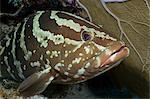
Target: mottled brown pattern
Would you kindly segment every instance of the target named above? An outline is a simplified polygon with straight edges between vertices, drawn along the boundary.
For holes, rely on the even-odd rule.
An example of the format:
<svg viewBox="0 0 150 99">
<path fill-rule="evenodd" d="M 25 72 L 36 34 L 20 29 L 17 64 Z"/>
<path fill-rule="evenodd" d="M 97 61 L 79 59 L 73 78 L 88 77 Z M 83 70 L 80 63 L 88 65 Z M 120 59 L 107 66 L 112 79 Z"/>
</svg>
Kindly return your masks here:
<svg viewBox="0 0 150 99">
<path fill-rule="evenodd" d="M 110 38 L 105 39 L 106 35 L 102 35 L 105 37 L 96 37 L 98 31 L 104 31 L 102 28 L 95 25 L 82 19 L 79 19 L 66 13 L 62 12 L 58 12 L 58 19 L 51 19 L 49 15 L 53 12 L 37 12 L 36 14 L 31 16 L 25 20 L 26 23 L 24 28 L 23 25 L 20 26 L 16 36 L 15 43 L 16 47 L 15 50 L 16 54 L 15 55 L 16 59 L 21 62 L 21 68 L 25 77 L 25 79 L 18 88 L 19 92 L 23 95 L 32 95 L 37 94 L 43 92 L 48 85 L 52 82 L 64 84 L 72 84 L 82 82 L 94 77 L 110 69 L 123 59 L 129 55 L 129 49 L 125 46 L 123 42 L 117 41 Z M 21 36 L 21 31 L 24 29 L 24 39 L 25 45 L 22 47 L 26 47 L 27 52 L 24 52 L 20 46 L 21 42 L 20 40 Z M 92 31 L 88 34 L 92 37 L 87 40 L 82 39 L 82 35 L 83 29 Z M 44 39 L 35 33 L 43 33 L 44 37 L 45 35 L 44 33 L 54 34 L 50 40 L 46 37 Z M 63 36 L 64 40 L 62 43 L 57 43 L 55 40 L 58 35 Z M 32 51 L 32 55 L 27 61 L 24 57 L 28 51 Z M 64 19 L 68 19 L 64 21 L 66 25 L 61 25 L 55 21 L 59 20 L 59 18 Z M 82 29 L 77 33 L 72 24 L 79 24 L 80 27 L 74 27 L 80 29 L 82 27 Z M 46 47 L 41 46 L 41 43 L 46 40 L 48 44 Z M 21 71 L 17 69 L 17 64 L 16 66 L 15 73 L 17 77 Z M 66 26 L 68 25 L 67 20 L 73 20 L 73 22 L 70 26 Z M 2 55 L 3 57 L 11 51 L 5 50 Z M 14 58 L 7 55 L 9 60 Z M 38 41 L 38 38 L 42 38 L 42 42 Z M 73 40 L 73 42 L 69 41 L 65 41 L 68 39 Z M 12 60 L 11 64 L 16 61 L 16 60 Z M 40 59 L 41 55 L 43 55 L 43 59 Z M 112 57 L 115 53 L 117 56 Z M 83 28 L 82 26 L 86 26 L 86 28 Z M 92 28 L 96 30 L 91 30 L 89 30 Z M 12 43 L 9 45 L 13 45 L 13 41 Z M 57 52 L 54 54 L 53 56 L 53 52 Z M 46 63 L 48 67 L 45 67 Z M 88 64 L 88 67 L 84 67 Z M 73 65 L 70 68 L 69 65 Z M 35 25 L 35 21 L 37 22 Z M 9 64 L 10 66 L 10 61 Z"/>
</svg>

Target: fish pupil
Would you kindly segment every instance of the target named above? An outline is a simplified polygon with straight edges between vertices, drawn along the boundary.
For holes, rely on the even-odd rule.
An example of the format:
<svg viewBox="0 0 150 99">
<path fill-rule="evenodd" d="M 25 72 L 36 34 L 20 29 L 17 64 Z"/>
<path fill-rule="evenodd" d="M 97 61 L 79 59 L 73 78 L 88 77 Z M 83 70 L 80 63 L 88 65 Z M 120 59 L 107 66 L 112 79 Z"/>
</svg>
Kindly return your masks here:
<svg viewBox="0 0 150 99">
<path fill-rule="evenodd" d="M 83 40 L 86 41 L 91 39 L 91 35 L 87 34 L 88 33 L 83 33 Z"/>
</svg>

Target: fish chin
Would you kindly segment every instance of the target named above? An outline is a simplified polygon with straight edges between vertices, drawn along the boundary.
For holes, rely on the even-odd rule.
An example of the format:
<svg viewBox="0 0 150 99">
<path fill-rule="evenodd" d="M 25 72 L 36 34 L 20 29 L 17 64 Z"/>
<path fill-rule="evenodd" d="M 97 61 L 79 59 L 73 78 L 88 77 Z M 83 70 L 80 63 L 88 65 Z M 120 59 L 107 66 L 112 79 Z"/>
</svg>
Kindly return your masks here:
<svg viewBox="0 0 150 99">
<path fill-rule="evenodd" d="M 110 65 L 107 65 L 104 67 L 103 68 L 98 74 L 94 75 L 97 76 L 113 68 L 114 67 L 119 65 L 123 59 L 120 60 L 115 63 Z"/>
<path fill-rule="evenodd" d="M 123 59 L 120 60 L 115 63 L 110 65 L 106 65 L 105 67 L 102 67 L 100 71 L 92 76 L 84 80 L 79 81 L 74 83 L 74 84 L 83 82 L 98 76 L 102 74 L 116 66 L 120 64 Z"/>
</svg>

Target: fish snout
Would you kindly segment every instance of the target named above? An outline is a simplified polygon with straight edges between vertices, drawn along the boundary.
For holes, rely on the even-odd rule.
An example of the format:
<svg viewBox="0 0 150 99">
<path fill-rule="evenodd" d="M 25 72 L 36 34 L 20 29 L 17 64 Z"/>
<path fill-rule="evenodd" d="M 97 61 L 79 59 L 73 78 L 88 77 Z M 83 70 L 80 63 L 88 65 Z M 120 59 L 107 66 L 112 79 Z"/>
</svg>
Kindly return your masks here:
<svg viewBox="0 0 150 99">
<path fill-rule="evenodd" d="M 129 56 L 129 48 L 127 47 L 126 46 L 124 42 L 120 41 L 117 41 L 113 43 L 112 44 L 107 46 L 106 50 L 101 54 L 101 66 L 99 67 L 103 67 L 104 66 L 113 64 L 121 60 L 122 60 L 128 56 Z"/>
</svg>

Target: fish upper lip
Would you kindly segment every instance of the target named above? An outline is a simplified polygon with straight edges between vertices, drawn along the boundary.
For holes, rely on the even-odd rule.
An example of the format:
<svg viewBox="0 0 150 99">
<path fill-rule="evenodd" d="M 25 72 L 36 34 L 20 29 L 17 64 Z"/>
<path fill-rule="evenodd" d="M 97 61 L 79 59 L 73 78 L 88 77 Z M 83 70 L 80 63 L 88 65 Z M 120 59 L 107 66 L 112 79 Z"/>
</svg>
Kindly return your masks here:
<svg viewBox="0 0 150 99">
<path fill-rule="evenodd" d="M 127 47 L 127 46 L 124 45 L 122 46 L 117 50 L 110 55 L 110 57 L 115 54 L 119 52 L 123 49 Z"/>
</svg>

